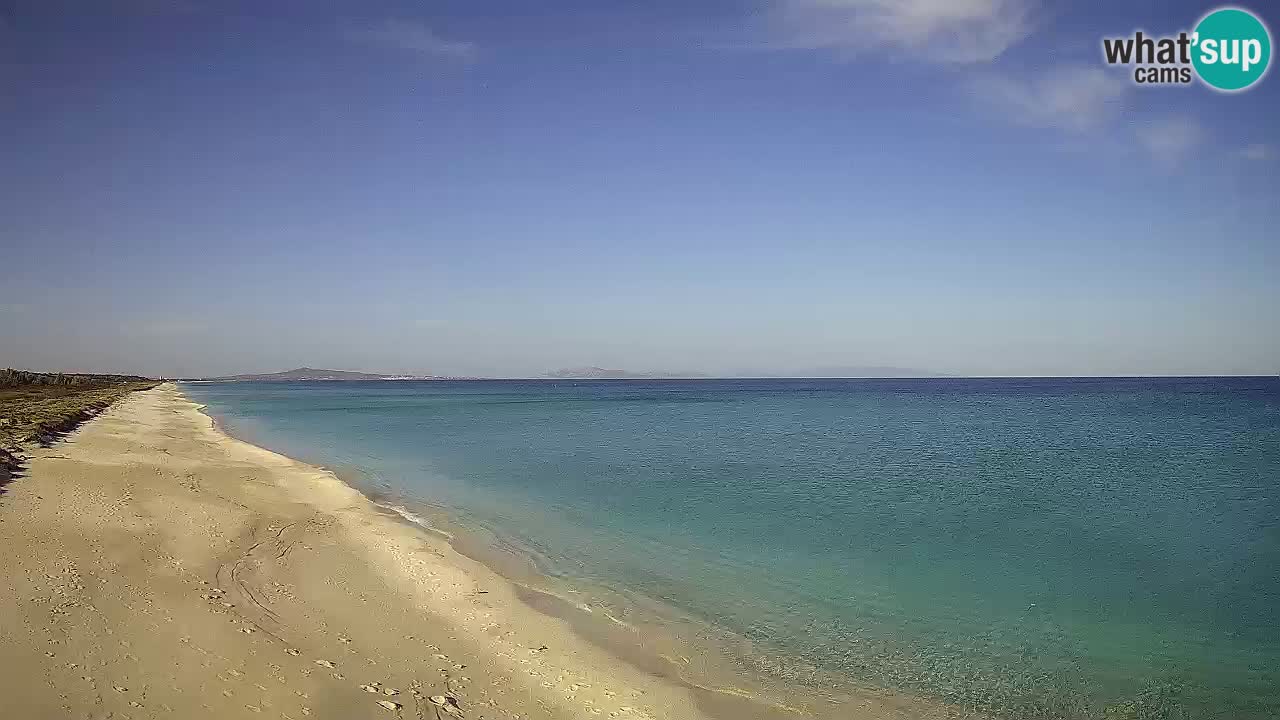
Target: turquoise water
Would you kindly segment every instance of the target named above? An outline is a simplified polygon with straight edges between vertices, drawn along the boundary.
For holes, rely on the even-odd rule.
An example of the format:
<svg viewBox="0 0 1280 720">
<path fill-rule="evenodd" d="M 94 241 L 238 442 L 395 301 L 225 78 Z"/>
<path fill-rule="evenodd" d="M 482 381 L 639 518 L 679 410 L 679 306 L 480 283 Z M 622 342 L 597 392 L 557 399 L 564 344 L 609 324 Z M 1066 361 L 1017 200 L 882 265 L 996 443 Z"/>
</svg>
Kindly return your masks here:
<svg viewBox="0 0 1280 720">
<path fill-rule="evenodd" d="M 188 384 L 183 388 L 237 434 L 300 458 L 358 470 L 370 489 L 426 500 L 537 551 L 551 573 L 641 593 L 751 640 L 757 664 L 798 683 L 808 668 L 926 695 L 1011 718 L 1280 718 L 1280 378 L 1010 380 L 542 381 Z"/>
</svg>

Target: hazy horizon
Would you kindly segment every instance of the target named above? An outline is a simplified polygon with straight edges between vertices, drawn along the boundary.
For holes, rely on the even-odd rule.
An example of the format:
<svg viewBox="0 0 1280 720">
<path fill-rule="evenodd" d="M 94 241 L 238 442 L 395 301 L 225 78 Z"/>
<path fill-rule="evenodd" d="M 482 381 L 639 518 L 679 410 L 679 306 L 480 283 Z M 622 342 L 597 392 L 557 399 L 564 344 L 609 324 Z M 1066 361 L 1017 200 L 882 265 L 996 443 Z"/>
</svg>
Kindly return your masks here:
<svg viewBox="0 0 1280 720">
<path fill-rule="evenodd" d="M 1100 38 L 1143 28 L 1152 33 L 1184 30 L 1215 3 L 1063 6 L 1032 0 L 884 3 L 867 0 L 719 0 L 645 3 L 377 2 L 328 4 L 129 0 L 104 4 L 19 0 L 0 19 L 0 186 L 0 366 L 196 377 L 273 372 L 299 367 L 456 376 L 534 377 L 566 366 L 736 376 L 836 367 L 889 366 L 960 376 L 1273 375 L 1280 371 L 1277 79 L 1229 96 L 1204 87 L 1144 88 L 1100 61 Z"/>
<path fill-rule="evenodd" d="M 810 370 L 772 371 L 745 370 L 713 374 L 696 371 L 680 372 L 661 370 L 639 370 L 624 368 L 598 368 L 593 367 L 560 368 L 541 373 L 525 375 L 462 375 L 445 373 L 380 371 L 375 369 L 311 367 L 269 371 L 207 375 L 153 375 L 172 380 L 204 382 L 240 381 L 249 376 L 266 376 L 306 369 L 324 372 L 358 373 L 393 378 L 419 377 L 426 380 L 582 380 L 587 379 L 635 381 L 662 380 L 775 380 L 907 379 L 918 380 L 1010 379 L 1076 379 L 1236 377 L 1275 377 L 1277 373 L 1202 374 L 1180 375 L 1132 374 L 1120 375 L 972 375 L 941 373 L 913 368 L 887 368 L 883 367 L 851 368 L 844 372 L 819 368 Z M 624 373 L 628 376 L 581 377 L 559 374 L 572 370 L 604 370 Z M 62 368 L 57 371 L 91 373 L 103 371 L 81 368 Z M 43 368 L 23 367 L 15 369 L 39 371 Z"/>
</svg>

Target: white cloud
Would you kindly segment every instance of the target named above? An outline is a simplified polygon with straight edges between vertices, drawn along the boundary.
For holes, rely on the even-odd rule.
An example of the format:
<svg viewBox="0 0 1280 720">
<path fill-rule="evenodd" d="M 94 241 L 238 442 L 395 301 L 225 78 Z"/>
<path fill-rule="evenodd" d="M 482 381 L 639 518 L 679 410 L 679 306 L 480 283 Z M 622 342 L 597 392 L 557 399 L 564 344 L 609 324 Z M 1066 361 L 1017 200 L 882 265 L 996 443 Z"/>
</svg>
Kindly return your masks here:
<svg viewBox="0 0 1280 720">
<path fill-rule="evenodd" d="M 1100 68 L 1083 66 L 1064 66 L 1025 77 L 1016 77 L 1000 74 L 988 74 L 977 77 L 973 84 L 975 98 L 1019 124 L 1078 132 L 1088 131 L 1104 125 L 1119 109 L 1130 87 L 1127 81 Z"/>
<path fill-rule="evenodd" d="M 473 43 L 447 40 L 441 37 L 424 24 L 414 21 L 392 19 L 352 30 L 353 36 L 360 40 L 379 46 L 409 53 L 427 58 L 472 61 L 475 57 L 477 49 Z"/>
<path fill-rule="evenodd" d="M 1198 121 L 1185 116 L 1177 116 L 1163 118 L 1135 127 L 1135 133 L 1139 143 L 1159 165 L 1169 169 L 1179 166 L 1195 149 L 1203 139 L 1204 133 Z"/>
<path fill-rule="evenodd" d="M 990 62 L 1027 37 L 1034 29 L 1035 0 L 779 0 L 775 14 L 777 45 L 794 48 L 821 49 L 850 52 L 878 51 L 933 62 L 960 64 Z"/>
<path fill-rule="evenodd" d="M 1120 153 L 1132 148 L 1134 143 L 1161 168 L 1171 170 L 1181 165 L 1205 139 L 1206 133 L 1198 121 L 1190 116 L 1167 116 L 1127 126 L 1122 134 L 1117 135 L 1117 118 L 1121 117 L 1132 87 L 1127 78 L 1097 67 L 1083 66 L 1063 66 L 1031 75 L 1018 77 L 992 72 L 977 76 L 973 82 L 974 98 L 1006 116 L 1009 121 L 1019 124 L 1062 131 L 1087 139 L 1090 144 L 1111 145 Z M 1245 151 L 1250 158 L 1255 151 L 1252 146 Z"/>
<path fill-rule="evenodd" d="M 1239 152 L 1242 158 L 1253 161 L 1262 161 L 1271 158 L 1273 154 L 1273 149 L 1267 144 L 1258 143 L 1247 146 Z"/>
</svg>

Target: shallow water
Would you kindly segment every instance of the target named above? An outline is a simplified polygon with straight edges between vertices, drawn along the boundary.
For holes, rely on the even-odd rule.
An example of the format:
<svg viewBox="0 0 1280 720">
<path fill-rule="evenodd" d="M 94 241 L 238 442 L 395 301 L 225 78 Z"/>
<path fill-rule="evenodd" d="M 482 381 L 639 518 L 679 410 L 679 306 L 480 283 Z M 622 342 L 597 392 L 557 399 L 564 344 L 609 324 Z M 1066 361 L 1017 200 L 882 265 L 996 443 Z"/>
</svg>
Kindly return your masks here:
<svg viewBox="0 0 1280 720">
<path fill-rule="evenodd" d="M 547 573 L 656 599 L 752 641 L 753 665 L 797 683 L 818 672 L 918 693 L 1013 718 L 1280 718 L 1280 377 L 1212 379 L 1016 379 L 279 383 L 196 383 L 183 386 L 236 434 L 294 456 L 356 471 L 366 489 L 432 503 L 535 554 Z"/>
</svg>

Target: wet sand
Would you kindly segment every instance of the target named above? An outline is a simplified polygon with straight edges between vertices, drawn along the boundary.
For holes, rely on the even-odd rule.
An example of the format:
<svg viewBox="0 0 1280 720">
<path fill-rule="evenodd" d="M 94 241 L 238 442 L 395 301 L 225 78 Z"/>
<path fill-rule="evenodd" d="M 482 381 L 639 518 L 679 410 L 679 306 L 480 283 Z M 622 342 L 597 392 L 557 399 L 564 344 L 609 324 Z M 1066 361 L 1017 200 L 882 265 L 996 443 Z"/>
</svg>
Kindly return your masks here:
<svg viewBox="0 0 1280 720">
<path fill-rule="evenodd" d="M 871 694 L 841 708 L 815 708 L 801 699 L 791 706 L 699 688 L 670 668 L 617 648 L 644 648 L 644 637 L 592 638 L 569 605 L 512 582 L 451 546 L 448 539 L 414 526 L 380 508 L 329 472 L 228 437 L 172 384 L 124 400 L 52 447 L 33 452 L 25 473 L 0 495 L 0 690 L 5 716 L 25 718 L 277 717 L 282 718 L 650 718 L 921 717 L 926 707 L 900 696 Z"/>
</svg>

